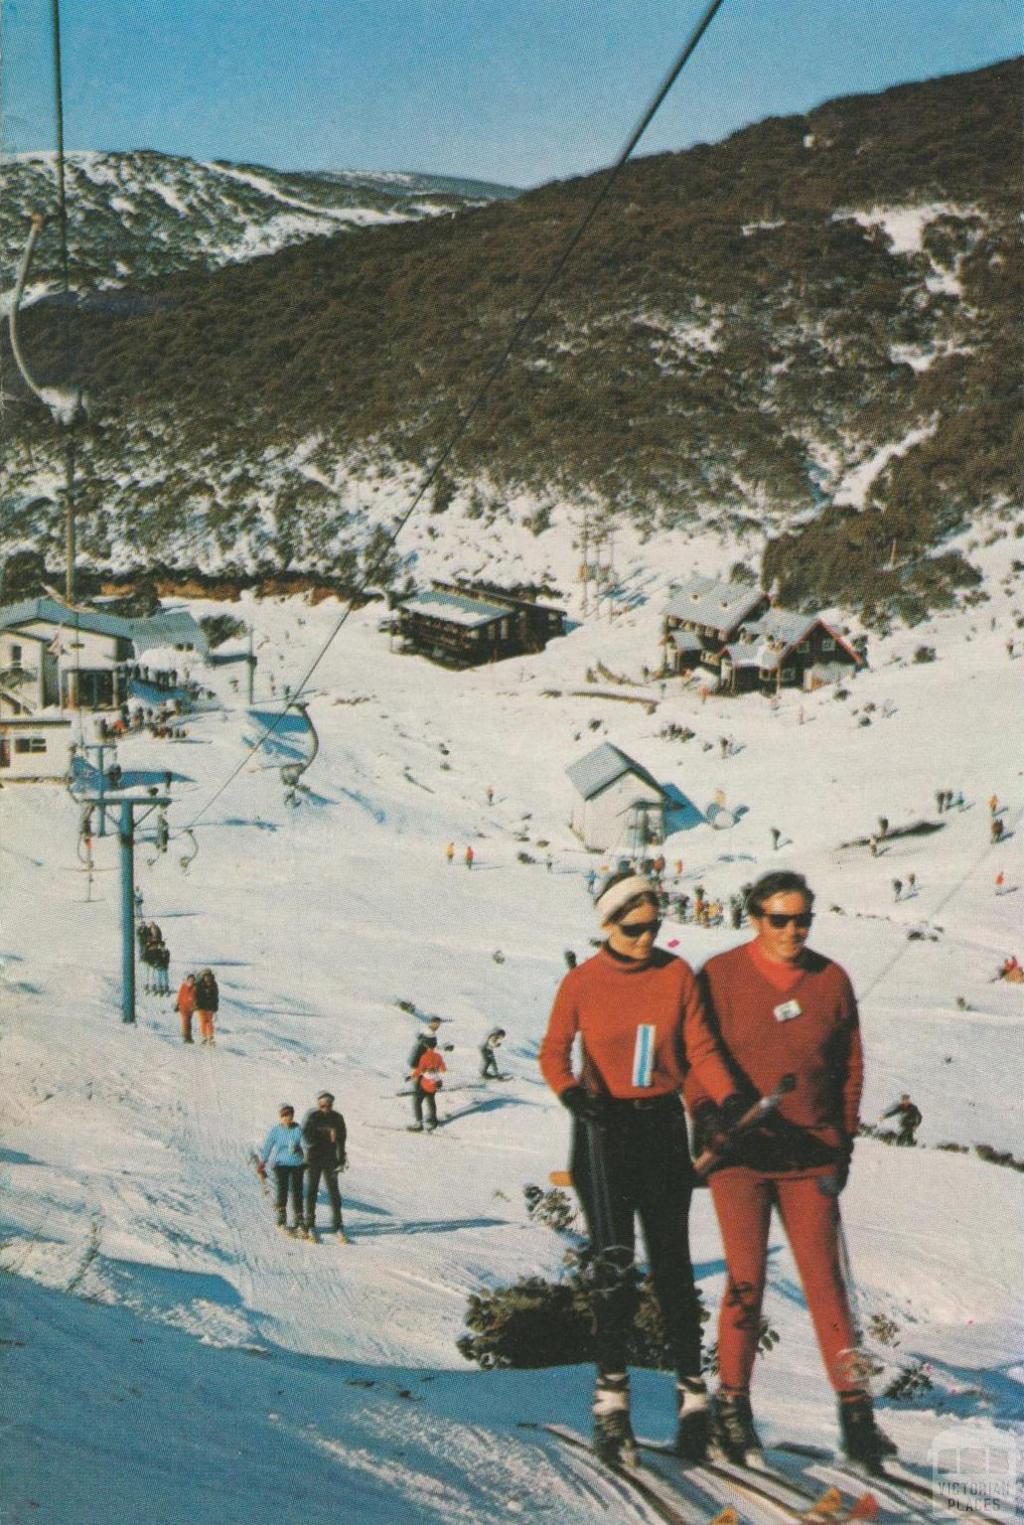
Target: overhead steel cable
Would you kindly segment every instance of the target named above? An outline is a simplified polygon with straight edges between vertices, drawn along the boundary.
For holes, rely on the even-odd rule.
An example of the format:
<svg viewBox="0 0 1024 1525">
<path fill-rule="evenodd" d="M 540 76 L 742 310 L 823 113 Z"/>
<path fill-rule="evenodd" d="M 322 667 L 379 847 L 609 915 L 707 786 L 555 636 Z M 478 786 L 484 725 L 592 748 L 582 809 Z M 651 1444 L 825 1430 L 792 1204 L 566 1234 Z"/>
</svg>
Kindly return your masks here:
<svg viewBox="0 0 1024 1525">
<path fill-rule="evenodd" d="M 358 598 L 366 591 L 424 497 L 466 433 L 470 425 L 547 296 L 557 282 L 614 187 L 622 171 L 725 0 L 710 0 L 684 45 L 611 168 L 607 172 L 597 192 L 522 317 L 518 322 L 431 468 L 426 473 L 409 504 L 380 545 L 327 638 L 299 682 L 292 697 L 279 714 L 250 747 L 244 757 L 189 822 L 189 828 L 195 825 L 245 768 L 253 757 L 278 729 L 288 711 L 295 706 L 352 611 Z"/>
</svg>

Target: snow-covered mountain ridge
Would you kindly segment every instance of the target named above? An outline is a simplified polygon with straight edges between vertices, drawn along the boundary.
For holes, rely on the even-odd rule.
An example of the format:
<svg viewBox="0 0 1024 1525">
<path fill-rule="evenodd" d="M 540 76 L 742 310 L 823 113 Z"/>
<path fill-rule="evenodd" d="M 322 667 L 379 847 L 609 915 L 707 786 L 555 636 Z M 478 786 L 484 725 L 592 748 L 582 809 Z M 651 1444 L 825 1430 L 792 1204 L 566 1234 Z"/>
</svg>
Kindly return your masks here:
<svg viewBox="0 0 1024 1525">
<path fill-rule="evenodd" d="M 137 286 L 198 266 L 207 270 L 265 255 L 315 237 L 444 215 L 516 193 L 508 188 L 438 176 L 381 171 L 280 171 L 263 166 L 191 159 L 147 150 L 131 152 L 73 151 L 65 155 L 66 196 L 69 216 L 69 260 L 76 292 Z M 0 157 L 0 262 L 8 276 L 18 265 L 31 213 L 42 212 L 50 221 L 32 268 L 32 295 L 37 298 L 56 286 L 60 270 L 56 212 L 56 154 L 40 151 Z"/>
<path fill-rule="evenodd" d="M 846 604 L 878 625 L 893 614 L 909 620 L 978 591 L 974 564 L 951 549 L 950 537 L 985 513 L 1012 525 L 1022 503 L 1014 442 L 1019 424 L 1019 363 L 1005 336 L 1019 323 L 1020 62 L 1013 60 L 984 70 L 828 103 L 805 116 L 760 122 L 723 142 L 633 161 L 502 374 L 489 384 L 491 368 L 598 189 L 600 176 L 548 186 L 459 215 L 379 228 L 368 236 L 312 239 L 273 255 L 134 292 L 86 300 L 70 327 L 92 413 L 78 433 L 80 547 L 94 566 L 124 566 L 130 557 L 180 567 L 308 570 L 350 582 L 380 508 L 399 515 L 486 382 L 490 391 L 424 503 L 424 518 L 438 543 L 494 524 L 553 545 L 566 514 L 655 540 L 673 530 L 713 522 L 738 539 L 788 605 Z M 0 481 L 0 510 L 10 545 L 34 543 L 56 561 L 63 534 L 54 490 L 61 446 L 46 410 L 11 401 Z M 25 315 L 23 345 L 48 383 L 59 384 L 67 369 L 64 327 L 52 304 L 38 303 Z M 238 167 L 220 190 L 257 195 Z M 313 204 L 310 189 L 291 185 L 289 196 Z"/>
</svg>

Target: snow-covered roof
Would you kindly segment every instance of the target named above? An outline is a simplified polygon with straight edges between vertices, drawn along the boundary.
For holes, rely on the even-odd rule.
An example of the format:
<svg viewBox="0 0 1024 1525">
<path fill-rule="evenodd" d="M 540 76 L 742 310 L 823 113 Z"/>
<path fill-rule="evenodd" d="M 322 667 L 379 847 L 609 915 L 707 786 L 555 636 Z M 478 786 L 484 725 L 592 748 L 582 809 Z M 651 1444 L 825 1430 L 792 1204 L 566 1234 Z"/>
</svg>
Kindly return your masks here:
<svg viewBox="0 0 1024 1525">
<path fill-rule="evenodd" d="M 632 773 L 663 796 L 665 791 L 645 768 L 613 744 L 605 742 L 564 770 L 579 794 L 585 799 L 591 799 L 627 773 Z"/>
<path fill-rule="evenodd" d="M 756 640 L 760 638 L 778 641 L 788 648 L 804 639 L 819 621 L 819 617 L 796 613 L 776 607 L 757 620 L 746 625 L 746 632 Z"/>
<path fill-rule="evenodd" d="M 694 632 L 686 630 L 676 630 L 671 633 L 671 639 L 679 651 L 701 651 L 703 647 L 700 639 Z"/>
<path fill-rule="evenodd" d="M 137 653 L 155 646 L 189 645 L 205 656 L 208 651 L 207 639 L 201 627 L 189 612 L 180 610 L 165 612 L 142 618 L 133 618 L 65 605 L 50 596 L 41 596 L 0 607 L 0 629 L 14 629 L 35 623 L 40 623 L 112 637 L 130 642 Z"/>
<path fill-rule="evenodd" d="M 758 587 L 724 582 L 701 576 L 694 576 L 671 599 L 665 610 L 667 616 L 686 620 L 724 630 L 730 629 L 752 614 L 764 601 L 765 595 Z"/>
<path fill-rule="evenodd" d="M 509 609 L 488 603 L 482 599 L 435 590 L 427 590 L 402 601 L 399 607 L 403 610 L 443 620 L 469 628 L 483 626 L 509 616 Z"/>
<path fill-rule="evenodd" d="M 759 653 L 760 649 L 750 642 L 738 642 L 727 645 L 724 649 L 726 654 L 734 667 L 759 666 Z"/>
</svg>

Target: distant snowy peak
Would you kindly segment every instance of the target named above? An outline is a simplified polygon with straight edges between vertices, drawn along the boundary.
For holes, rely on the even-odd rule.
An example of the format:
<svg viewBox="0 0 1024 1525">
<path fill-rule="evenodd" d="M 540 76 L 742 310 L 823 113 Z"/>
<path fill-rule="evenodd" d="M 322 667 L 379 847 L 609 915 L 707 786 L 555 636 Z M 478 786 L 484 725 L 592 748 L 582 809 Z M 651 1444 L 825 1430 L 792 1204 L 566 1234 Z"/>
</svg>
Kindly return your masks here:
<svg viewBox="0 0 1024 1525">
<path fill-rule="evenodd" d="M 213 268 L 250 259 L 311 239 L 383 224 L 428 219 L 517 194 L 510 188 L 438 176 L 382 171 L 278 171 L 262 166 L 219 161 L 201 162 L 147 150 L 125 153 L 78 151 L 66 155 L 66 189 L 72 274 L 77 288 L 132 285 L 200 264 Z M 59 261 L 56 209 L 56 155 L 51 152 L 27 152 L 0 161 L 0 249 L 6 269 L 15 268 L 23 250 L 30 214 L 40 211 L 47 219 L 32 271 L 37 283 L 56 278 Z"/>
</svg>

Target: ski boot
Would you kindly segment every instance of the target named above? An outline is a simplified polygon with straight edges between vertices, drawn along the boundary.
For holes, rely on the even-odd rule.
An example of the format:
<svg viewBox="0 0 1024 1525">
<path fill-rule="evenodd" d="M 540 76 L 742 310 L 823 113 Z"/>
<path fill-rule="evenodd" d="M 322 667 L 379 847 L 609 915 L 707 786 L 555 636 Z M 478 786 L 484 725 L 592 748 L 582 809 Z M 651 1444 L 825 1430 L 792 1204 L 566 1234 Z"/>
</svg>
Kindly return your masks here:
<svg viewBox="0 0 1024 1525">
<path fill-rule="evenodd" d="M 880 1471 L 885 1458 L 897 1454 L 897 1448 L 893 1441 L 880 1430 L 875 1422 L 871 1397 L 867 1392 L 840 1393 L 838 1405 L 843 1451 L 850 1462 L 876 1473 Z"/>
<path fill-rule="evenodd" d="M 757 1467 L 761 1459 L 763 1449 L 753 1422 L 749 1396 L 744 1393 L 719 1393 L 716 1396 L 713 1408 L 711 1433 L 712 1443 L 725 1459 L 737 1465 Z"/>
<path fill-rule="evenodd" d="M 630 1407 L 629 1379 L 627 1374 L 607 1374 L 598 1376 L 592 1408 L 593 1417 L 593 1447 L 599 1458 L 611 1467 L 636 1467 L 638 1459 L 636 1441 L 630 1424 Z"/>
<path fill-rule="evenodd" d="M 415 1122 L 407 1127 L 407 1131 L 416 1132 L 420 1132 L 424 1131 L 422 1122 Z"/>
<path fill-rule="evenodd" d="M 351 1244 L 352 1242 L 342 1229 L 337 1229 L 335 1236 L 338 1242 L 345 1245 Z"/>
<path fill-rule="evenodd" d="M 676 1388 L 678 1409 L 678 1419 L 675 1446 L 676 1452 L 685 1462 L 700 1463 L 706 1459 L 708 1436 L 708 1414 L 706 1385 L 700 1377 L 679 1378 Z"/>
</svg>

